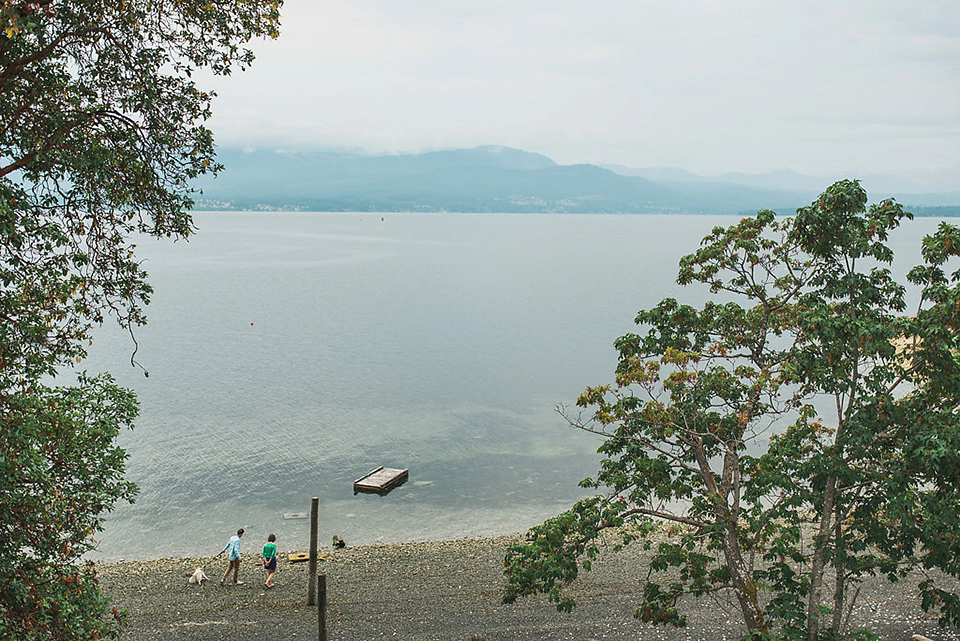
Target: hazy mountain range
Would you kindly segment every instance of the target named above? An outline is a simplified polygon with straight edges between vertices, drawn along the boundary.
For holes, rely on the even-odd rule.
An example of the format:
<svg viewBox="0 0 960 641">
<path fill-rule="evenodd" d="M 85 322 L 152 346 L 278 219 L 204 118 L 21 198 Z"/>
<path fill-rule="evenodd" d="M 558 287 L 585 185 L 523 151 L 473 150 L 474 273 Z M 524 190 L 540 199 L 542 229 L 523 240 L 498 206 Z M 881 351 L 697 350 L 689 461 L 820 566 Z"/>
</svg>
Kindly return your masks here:
<svg viewBox="0 0 960 641">
<path fill-rule="evenodd" d="M 498 145 L 415 154 L 367 155 L 348 152 L 220 149 L 217 157 L 227 168 L 216 178 L 205 177 L 198 184 L 197 209 L 226 210 L 534 212 L 631 213 L 751 213 L 763 208 L 789 213 L 815 199 L 831 181 L 787 172 L 752 175 L 731 173 L 707 178 L 674 168 L 637 169 L 613 165 L 560 165 L 542 155 Z M 932 193 L 889 192 L 875 193 L 871 190 L 897 184 L 890 178 L 850 176 L 861 179 L 873 201 L 892 196 L 919 215 L 960 215 L 960 192 Z"/>
</svg>

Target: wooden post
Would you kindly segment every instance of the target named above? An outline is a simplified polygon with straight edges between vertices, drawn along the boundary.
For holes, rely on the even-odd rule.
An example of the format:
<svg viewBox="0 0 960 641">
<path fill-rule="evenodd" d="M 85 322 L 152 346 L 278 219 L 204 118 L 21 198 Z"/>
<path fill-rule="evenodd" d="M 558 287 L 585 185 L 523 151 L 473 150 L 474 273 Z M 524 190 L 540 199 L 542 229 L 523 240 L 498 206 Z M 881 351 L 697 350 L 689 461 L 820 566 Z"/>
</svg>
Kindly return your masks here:
<svg viewBox="0 0 960 641">
<path fill-rule="evenodd" d="M 319 497 L 313 497 L 311 508 L 311 529 L 310 538 L 309 573 L 307 603 L 308 607 L 316 604 L 316 596 L 315 591 L 317 572 L 318 544 L 318 509 Z"/>
<path fill-rule="evenodd" d="M 327 603 L 325 574 L 322 574 L 317 577 L 318 604 L 318 641 L 327 641 L 326 616 L 326 601 Z"/>
</svg>

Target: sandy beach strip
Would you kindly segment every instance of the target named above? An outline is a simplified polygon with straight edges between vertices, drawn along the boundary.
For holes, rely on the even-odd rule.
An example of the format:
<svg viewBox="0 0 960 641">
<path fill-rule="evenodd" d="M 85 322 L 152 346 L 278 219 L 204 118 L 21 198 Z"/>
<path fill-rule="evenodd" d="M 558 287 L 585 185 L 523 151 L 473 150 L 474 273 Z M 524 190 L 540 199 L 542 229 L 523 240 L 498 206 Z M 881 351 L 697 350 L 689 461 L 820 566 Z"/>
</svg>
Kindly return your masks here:
<svg viewBox="0 0 960 641">
<path fill-rule="evenodd" d="M 596 640 L 735 641 L 745 632 L 731 603 L 714 599 L 691 600 L 684 605 L 690 616 L 686 629 L 647 626 L 632 618 L 645 579 L 647 554 L 637 545 L 606 555 L 570 589 L 579 604 L 572 614 L 560 613 L 544 598 L 528 598 L 509 606 L 499 603 L 504 582 L 502 564 L 506 548 L 520 535 L 483 539 L 374 545 L 321 550 L 318 572 L 325 576 L 327 594 L 326 627 L 329 641 L 367 641 L 375 639 L 446 640 Z M 244 585 L 219 585 L 227 563 L 222 557 L 174 558 L 97 564 L 102 587 L 117 606 L 128 611 L 132 621 L 123 637 L 130 640 L 315 639 L 318 635 L 318 608 L 307 606 L 308 563 L 292 563 L 282 554 L 274 589 L 264 589 L 265 572 L 248 546 L 239 576 Z M 934 616 L 923 613 L 911 591 L 917 582 L 909 579 L 894 586 L 881 579 L 866 583 L 853 614 L 854 621 L 893 641 L 908 640 L 912 634 L 923 634 L 936 641 L 960 641 L 957 629 L 939 629 Z M 188 583 L 188 576 L 199 566 L 211 578 L 201 586 Z"/>
</svg>

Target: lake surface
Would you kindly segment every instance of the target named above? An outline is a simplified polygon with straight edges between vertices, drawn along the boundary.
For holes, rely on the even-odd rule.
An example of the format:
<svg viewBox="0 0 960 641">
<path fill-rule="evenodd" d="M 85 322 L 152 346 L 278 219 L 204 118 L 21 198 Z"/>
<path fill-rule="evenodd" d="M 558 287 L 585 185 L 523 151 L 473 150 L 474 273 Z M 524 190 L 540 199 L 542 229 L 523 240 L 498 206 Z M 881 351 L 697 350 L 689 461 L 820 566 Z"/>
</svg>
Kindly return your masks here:
<svg viewBox="0 0 960 641">
<path fill-rule="evenodd" d="M 129 365 L 133 342 L 118 329 L 102 328 L 84 369 L 111 372 L 141 398 L 141 415 L 135 430 L 120 436 L 129 453 L 128 476 L 142 488 L 136 503 L 109 514 L 94 558 L 113 559 L 216 553 L 237 527 L 245 527 L 244 550 L 255 553 L 271 532 L 282 549 L 308 549 L 309 519 L 284 519 L 285 514 L 309 512 L 311 496 L 320 497 L 320 544 L 339 534 L 349 544 L 484 536 L 522 531 L 563 510 L 585 494 L 576 483 L 596 472 L 598 438 L 570 428 L 554 408 L 572 404 L 587 385 L 611 382 L 616 361 L 613 339 L 634 329 L 635 313 L 670 295 L 701 302 L 705 293 L 675 286 L 677 261 L 716 225 L 734 223 L 730 216 L 272 213 L 197 213 L 198 233 L 188 242 L 143 240 L 140 249 L 156 293 L 148 310 L 149 324 L 137 332 L 137 360 L 151 375 Z M 385 496 L 352 493 L 352 482 L 380 465 L 411 470 L 409 481 Z M 936 221 L 925 219 L 909 225 L 902 244 L 915 247 L 921 234 L 934 229 Z"/>
</svg>

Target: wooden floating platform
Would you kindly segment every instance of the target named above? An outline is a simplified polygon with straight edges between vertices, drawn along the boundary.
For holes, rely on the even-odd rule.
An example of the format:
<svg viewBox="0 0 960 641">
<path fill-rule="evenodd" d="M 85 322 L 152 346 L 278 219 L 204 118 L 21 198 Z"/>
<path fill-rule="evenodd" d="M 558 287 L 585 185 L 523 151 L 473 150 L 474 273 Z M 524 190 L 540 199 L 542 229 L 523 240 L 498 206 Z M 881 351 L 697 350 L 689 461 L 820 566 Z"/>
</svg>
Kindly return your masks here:
<svg viewBox="0 0 960 641">
<path fill-rule="evenodd" d="M 374 493 L 385 495 L 394 488 L 402 484 L 408 480 L 408 469 L 394 469 L 381 466 L 372 471 L 354 482 L 354 494 L 359 492 Z"/>
</svg>

